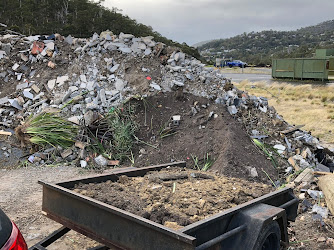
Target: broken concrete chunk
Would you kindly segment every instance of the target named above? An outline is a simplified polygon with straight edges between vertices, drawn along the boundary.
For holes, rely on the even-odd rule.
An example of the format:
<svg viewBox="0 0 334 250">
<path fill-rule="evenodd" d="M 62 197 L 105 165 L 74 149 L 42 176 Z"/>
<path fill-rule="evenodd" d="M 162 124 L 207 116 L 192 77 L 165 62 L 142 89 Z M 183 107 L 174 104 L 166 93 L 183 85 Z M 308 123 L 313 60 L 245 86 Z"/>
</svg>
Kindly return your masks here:
<svg viewBox="0 0 334 250">
<path fill-rule="evenodd" d="M 321 172 L 325 172 L 329 173 L 330 172 L 330 168 L 329 168 L 326 166 L 322 164 L 318 163 L 315 168 L 314 170 L 317 171 Z"/>
<path fill-rule="evenodd" d="M 144 53 L 146 55 L 150 55 L 152 52 L 153 51 L 149 48 L 145 50 Z"/>
<path fill-rule="evenodd" d="M 234 115 L 238 113 L 238 112 L 237 108 L 233 105 L 228 107 L 228 112 L 232 115 Z"/>
<path fill-rule="evenodd" d="M 125 88 L 126 84 L 123 80 L 119 79 L 117 79 L 115 83 L 115 87 L 117 91 L 121 91 Z"/>
<path fill-rule="evenodd" d="M 161 87 L 157 84 L 153 82 L 150 84 L 150 87 L 154 88 L 156 90 L 160 91 L 161 89 Z"/>
<path fill-rule="evenodd" d="M 312 153 L 309 148 L 307 148 L 304 150 L 303 151 L 301 154 L 301 156 L 305 159 L 309 157 L 312 157 Z"/>
<path fill-rule="evenodd" d="M 315 204 L 312 208 L 312 213 L 314 213 L 319 214 L 322 218 L 326 219 L 328 216 L 328 208 L 320 206 Z"/>
<path fill-rule="evenodd" d="M 176 80 L 174 80 L 173 79 L 172 84 L 180 87 L 184 86 L 184 83 Z"/>
<path fill-rule="evenodd" d="M 46 44 L 46 48 L 51 49 L 49 50 L 54 50 L 55 46 L 54 42 L 50 42 Z"/>
<path fill-rule="evenodd" d="M 25 89 L 23 92 L 24 97 L 25 97 L 32 100 L 34 99 L 34 96 L 31 92 L 30 94 L 30 89 Z"/>
<path fill-rule="evenodd" d="M 75 116 L 68 118 L 68 122 L 69 121 L 75 124 L 80 125 L 80 117 L 76 116 Z"/>
<path fill-rule="evenodd" d="M 8 101 L 9 103 L 9 101 L 8 97 L 2 97 L 4 98 L 0 98 L 0 105 L 6 104 Z"/>
<path fill-rule="evenodd" d="M 275 145 L 274 147 L 277 151 L 279 154 L 283 154 L 286 148 L 286 147 L 280 144 Z"/>
<path fill-rule="evenodd" d="M 80 160 L 80 165 L 82 168 L 86 168 L 88 164 L 85 160 Z"/>
<path fill-rule="evenodd" d="M 101 155 L 100 155 L 94 159 L 95 163 L 100 166 L 107 166 L 108 164 L 108 160 L 106 159 Z"/>
<path fill-rule="evenodd" d="M 303 169 L 311 166 L 310 165 L 301 155 L 296 155 L 294 157 L 293 155 L 293 159 L 298 163 L 298 165 Z"/>
<path fill-rule="evenodd" d="M 36 85 L 34 83 L 31 87 L 36 94 L 38 94 L 40 92 L 40 88 Z"/>
<path fill-rule="evenodd" d="M 17 99 L 8 99 L 9 103 L 10 101 L 11 106 L 19 110 L 22 110 L 23 109 L 22 106 L 20 106 Z"/>
<path fill-rule="evenodd" d="M 22 53 L 21 52 L 20 56 L 23 61 L 27 62 L 29 59 L 27 56 Z"/>
<path fill-rule="evenodd" d="M 107 103 L 106 97 L 106 93 L 104 89 L 101 89 L 99 93 L 99 96 L 103 106 L 106 106 L 106 101 Z"/>
<path fill-rule="evenodd" d="M 84 115 L 84 119 L 85 123 L 86 126 L 90 126 L 96 119 L 96 117 L 93 111 L 89 110 L 91 111 L 87 111 Z"/>
<path fill-rule="evenodd" d="M 93 91 L 95 88 L 95 84 L 92 80 L 90 83 L 89 81 L 86 85 L 86 89 L 89 91 Z"/>
<path fill-rule="evenodd" d="M 115 73 L 118 69 L 120 65 L 121 64 L 117 64 L 115 65 L 111 68 L 110 69 L 109 71 L 112 73 Z"/>
<path fill-rule="evenodd" d="M 64 41 L 70 45 L 74 44 L 73 43 L 73 39 L 71 35 L 70 35 L 66 37 Z"/>
<path fill-rule="evenodd" d="M 99 109 L 99 105 L 93 102 L 89 103 L 86 105 L 86 107 L 89 111 L 90 110 L 95 110 Z"/>
<path fill-rule="evenodd" d="M 133 52 L 132 51 L 132 49 L 130 48 L 119 48 L 120 51 L 126 54 Z"/>
<path fill-rule="evenodd" d="M 0 49 L 0 60 L 5 57 L 6 53 L 5 51 L 1 51 Z"/>
<path fill-rule="evenodd" d="M 80 75 L 80 78 L 81 82 L 85 82 L 86 83 L 87 82 L 86 75 Z"/>
<path fill-rule="evenodd" d="M 64 75 L 64 76 L 57 77 L 56 84 L 57 82 L 58 86 L 62 86 L 65 82 L 69 80 L 69 79 L 68 75 Z"/>
<path fill-rule="evenodd" d="M 53 90 L 56 84 L 56 79 L 51 79 L 53 80 L 49 80 L 47 84 L 48 88 L 51 90 Z"/>
<path fill-rule="evenodd" d="M 20 66 L 18 63 L 16 63 L 12 66 L 12 70 L 16 71 Z"/>
<path fill-rule="evenodd" d="M 119 39 L 123 39 L 122 40 L 126 39 L 130 39 L 134 38 L 134 35 L 130 34 L 125 34 L 121 32 L 119 35 Z"/>
</svg>

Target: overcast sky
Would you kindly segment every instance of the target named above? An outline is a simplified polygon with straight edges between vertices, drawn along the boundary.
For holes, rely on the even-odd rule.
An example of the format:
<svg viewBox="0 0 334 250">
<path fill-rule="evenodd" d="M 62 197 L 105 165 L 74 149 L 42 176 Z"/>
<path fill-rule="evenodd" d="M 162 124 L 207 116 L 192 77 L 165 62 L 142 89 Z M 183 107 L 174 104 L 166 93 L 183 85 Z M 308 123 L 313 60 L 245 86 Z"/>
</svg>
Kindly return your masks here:
<svg viewBox="0 0 334 250">
<path fill-rule="evenodd" d="M 246 32 L 267 30 L 271 29 L 276 30 L 294 30 L 303 27 L 317 24 L 323 21 L 334 19 L 334 0 L 105 0 L 104 5 L 110 8 L 115 7 L 122 9 L 122 13 L 146 25 L 152 26 L 154 30 L 166 37 L 181 42 L 185 42 L 190 45 L 207 40 L 222 38 L 226 38 Z"/>
</svg>

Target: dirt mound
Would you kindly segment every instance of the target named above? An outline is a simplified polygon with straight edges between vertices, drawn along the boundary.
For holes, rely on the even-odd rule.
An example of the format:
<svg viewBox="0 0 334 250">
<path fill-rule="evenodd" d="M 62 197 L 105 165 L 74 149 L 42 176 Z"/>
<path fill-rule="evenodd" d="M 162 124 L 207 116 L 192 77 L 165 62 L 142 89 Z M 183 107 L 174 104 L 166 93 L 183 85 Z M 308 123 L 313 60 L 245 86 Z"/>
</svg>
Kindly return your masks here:
<svg viewBox="0 0 334 250">
<path fill-rule="evenodd" d="M 193 161 L 198 158 L 198 167 L 202 168 L 207 163 L 206 158 L 209 157 L 213 162 L 210 171 L 218 172 L 231 177 L 236 177 L 265 182 L 270 181 L 263 171 L 270 175 L 273 179 L 277 179 L 277 173 L 271 163 L 254 145 L 244 130 L 241 123 L 235 120 L 229 115 L 224 106 L 216 104 L 208 99 L 199 97 L 189 94 L 185 94 L 183 100 L 179 100 L 174 93 L 160 93 L 141 101 L 135 101 L 138 105 L 137 109 L 136 120 L 140 127 L 137 137 L 148 144 L 141 143 L 134 151 L 140 153 L 135 155 L 135 166 L 139 167 L 144 166 L 182 160 L 187 161 L 187 165 L 193 167 L 197 164 Z M 171 116 L 181 115 L 181 120 L 178 127 L 172 124 Z"/>
<path fill-rule="evenodd" d="M 203 219 L 227 209 L 248 201 L 270 192 L 272 189 L 269 185 L 263 184 L 252 184 L 247 181 L 204 173 L 200 171 L 191 170 L 182 168 L 168 168 L 160 171 L 150 172 L 143 177 L 134 177 L 120 176 L 117 182 L 108 181 L 103 183 L 80 184 L 75 187 L 74 191 L 130 212 L 175 229 L 182 227 Z"/>
</svg>

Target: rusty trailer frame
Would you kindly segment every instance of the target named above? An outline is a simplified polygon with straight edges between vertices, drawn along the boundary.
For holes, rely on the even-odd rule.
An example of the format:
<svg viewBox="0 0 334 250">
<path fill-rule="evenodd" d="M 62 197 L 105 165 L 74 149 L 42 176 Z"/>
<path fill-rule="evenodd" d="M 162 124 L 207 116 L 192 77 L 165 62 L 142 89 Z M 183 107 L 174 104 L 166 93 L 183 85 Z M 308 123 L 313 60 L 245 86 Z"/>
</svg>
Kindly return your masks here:
<svg viewBox="0 0 334 250">
<path fill-rule="evenodd" d="M 280 230 L 280 239 L 283 244 L 288 245 L 287 225 L 288 220 L 294 221 L 297 215 L 298 200 L 293 194 L 292 190 L 288 188 L 273 192 L 219 213 L 208 218 L 189 225 L 179 230 L 174 230 L 136 215 L 72 191 L 75 185 L 79 183 L 98 183 L 110 180 L 116 182 L 121 174 L 130 177 L 143 176 L 150 171 L 155 171 L 170 166 L 186 167 L 186 162 L 178 162 L 141 168 L 134 168 L 120 169 L 113 173 L 100 175 L 53 184 L 42 181 L 38 181 L 43 187 L 43 194 L 42 211 L 47 217 L 100 243 L 113 249 L 231 249 L 253 249 L 263 228 L 274 221 L 278 223 Z"/>
</svg>

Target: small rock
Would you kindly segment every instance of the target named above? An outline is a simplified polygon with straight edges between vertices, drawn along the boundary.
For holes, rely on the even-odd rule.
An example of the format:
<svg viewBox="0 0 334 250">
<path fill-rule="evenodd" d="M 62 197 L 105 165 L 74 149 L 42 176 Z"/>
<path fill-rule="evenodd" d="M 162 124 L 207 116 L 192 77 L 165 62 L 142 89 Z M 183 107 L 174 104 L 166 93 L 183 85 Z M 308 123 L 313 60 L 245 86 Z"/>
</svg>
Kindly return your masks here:
<svg viewBox="0 0 334 250">
<path fill-rule="evenodd" d="M 122 91 L 125 87 L 126 84 L 125 84 L 123 80 L 119 79 L 117 79 L 115 83 L 115 87 L 117 91 Z"/>
<path fill-rule="evenodd" d="M 232 115 L 234 115 L 238 113 L 238 112 L 237 108 L 233 105 L 228 107 L 228 112 Z"/>
<path fill-rule="evenodd" d="M 40 88 L 36 85 L 34 83 L 31 87 L 36 94 L 38 94 L 40 92 Z"/>
<path fill-rule="evenodd" d="M 78 116 L 75 116 L 68 118 L 68 122 L 69 121 L 75 124 L 80 125 L 80 120 Z"/>
<path fill-rule="evenodd" d="M 280 144 L 275 145 L 274 147 L 277 151 L 279 154 L 283 154 L 286 148 L 286 147 Z"/>
<path fill-rule="evenodd" d="M 85 123 L 86 126 L 90 126 L 95 120 L 95 116 L 94 112 L 90 110 L 91 111 L 87 111 L 84 115 L 84 119 Z"/>
<path fill-rule="evenodd" d="M 94 159 L 95 163 L 100 166 L 107 166 L 108 164 L 108 160 L 106 159 L 101 155 L 100 155 Z"/>
<path fill-rule="evenodd" d="M 34 95 L 28 91 L 30 91 L 30 89 L 25 89 L 23 92 L 24 97 L 25 97 L 32 100 L 34 99 Z"/>
<path fill-rule="evenodd" d="M 73 153 L 72 149 L 68 149 L 66 150 L 61 153 L 61 157 L 64 159 L 71 155 Z"/>
<path fill-rule="evenodd" d="M 317 240 L 317 242 L 325 242 L 326 240 L 326 238 L 324 237 L 319 237 Z"/>
<path fill-rule="evenodd" d="M 115 65 L 111 68 L 110 69 L 109 71 L 113 74 L 114 73 L 117 71 L 120 65 L 121 64 L 117 64 Z"/>
<path fill-rule="evenodd" d="M 49 80 L 47 84 L 49 89 L 52 90 L 53 90 L 56 84 L 56 79 L 52 79 L 54 80 Z"/>
<path fill-rule="evenodd" d="M 88 164 L 85 160 L 80 160 L 80 165 L 82 168 L 86 168 Z"/>
</svg>

